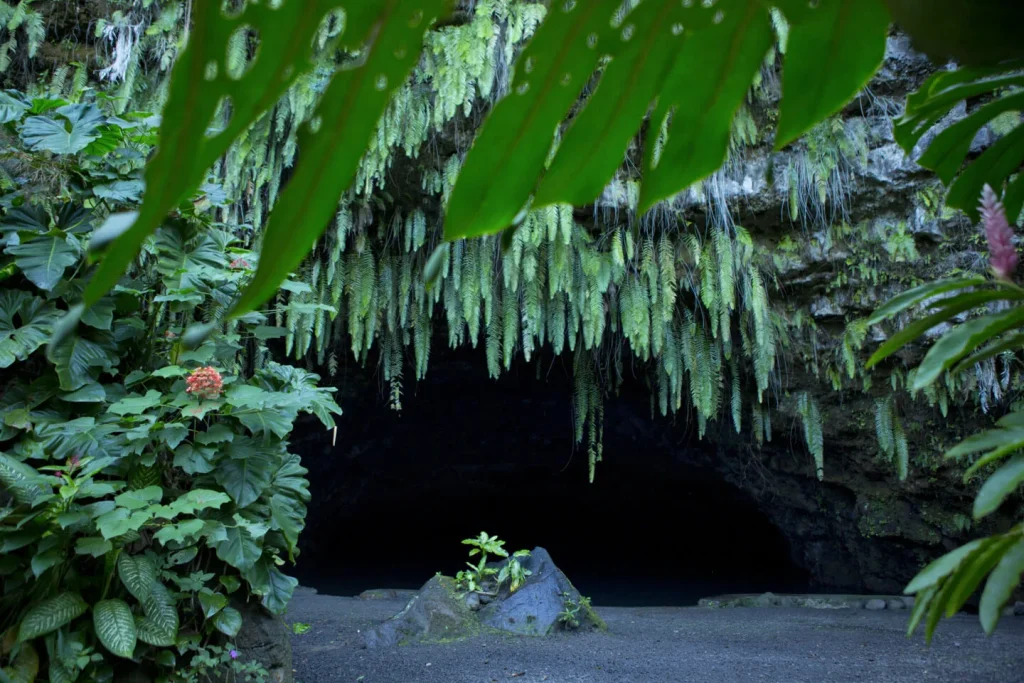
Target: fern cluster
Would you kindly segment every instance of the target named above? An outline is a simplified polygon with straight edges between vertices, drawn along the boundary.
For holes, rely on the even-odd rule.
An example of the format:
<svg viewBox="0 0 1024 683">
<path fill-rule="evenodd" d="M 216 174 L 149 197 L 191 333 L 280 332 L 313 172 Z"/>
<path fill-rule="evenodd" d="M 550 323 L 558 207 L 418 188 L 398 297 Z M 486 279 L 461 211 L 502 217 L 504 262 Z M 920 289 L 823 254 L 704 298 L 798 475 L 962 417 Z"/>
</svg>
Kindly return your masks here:
<svg viewBox="0 0 1024 683">
<path fill-rule="evenodd" d="M 374 213 L 365 202 L 355 200 L 338 211 L 336 222 L 282 296 L 280 308 L 288 352 L 298 357 L 309 354 L 322 364 L 341 344 L 349 348 L 355 360 L 364 364 L 374 357 L 395 394 L 406 362 L 418 381 L 427 374 L 431 343 L 443 330 L 450 346 L 484 346 L 489 374 L 496 379 L 519 355 L 529 363 L 543 347 L 555 354 L 575 354 L 577 441 L 587 438 L 593 462 L 600 460 L 602 397 L 619 385 L 636 360 L 645 369 L 660 414 L 694 411 L 701 432 L 725 410 L 737 430 L 742 428 L 744 412 L 751 411 L 760 438 L 770 438 L 770 423 L 766 418 L 782 320 L 771 310 L 761 265 L 757 261 L 750 236 L 743 228 L 709 229 L 703 239 L 681 228 L 651 232 L 609 228 L 594 232 L 576 219 L 570 206 L 553 206 L 530 213 L 504 250 L 496 237 L 442 244 L 438 279 L 429 289 L 422 273 L 441 232 L 436 219 L 419 210 Z M 755 387 L 745 396 L 742 386 Z"/>
</svg>

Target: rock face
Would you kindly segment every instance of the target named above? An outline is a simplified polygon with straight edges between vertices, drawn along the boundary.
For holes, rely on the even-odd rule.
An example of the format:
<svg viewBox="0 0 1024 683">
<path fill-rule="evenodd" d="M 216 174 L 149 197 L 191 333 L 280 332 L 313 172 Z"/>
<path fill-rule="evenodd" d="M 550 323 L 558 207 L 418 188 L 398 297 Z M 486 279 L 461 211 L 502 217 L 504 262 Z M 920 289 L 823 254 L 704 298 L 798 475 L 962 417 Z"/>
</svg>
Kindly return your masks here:
<svg viewBox="0 0 1024 683">
<path fill-rule="evenodd" d="M 364 633 L 364 644 L 369 648 L 387 647 L 412 642 L 436 642 L 473 636 L 481 631 L 473 612 L 467 607 L 463 598 L 457 591 L 454 579 L 438 575 L 430 579 L 410 601 L 403 610 L 386 622 Z"/>
<path fill-rule="evenodd" d="M 242 612 L 243 626 L 233 641 L 243 660 L 256 660 L 269 672 L 269 683 L 294 683 L 291 641 L 291 633 L 285 621 L 280 617 L 270 612 L 257 603 L 247 604 L 238 603 L 234 606 Z"/>
<path fill-rule="evenodd" d="M 912 348 L 894 364 L 892 377 L 880 373 L 852 389 L 841 363 L 808 359 L 841 358 L 847 324 L 866 317 L 880 302 L 913 282 L 985 262 L 971 241 L 973 227 L 936 207 L 942 186 L 903 152 L 893 139 L 891 114 L 935 69 L 924 56 L 913 51 L 905 37 L 892 35 L 881 72 L 841 115 L 842 134 L 862 133 L 864 157 L 843 164 L 843 170 L 826 183 L 827 202 L 812 191 L 801 201 L 794 181 L 806 159 L 797 145 L 774 154 L 768 138 L 734 158 L 702 188 L 681 194 L 676 205 L 698 229 L 724 212 L 749 231 L 759 252 L 773 261 L 779 288 L 771 295 L 787 317 L 808 320 L 814 331 L 789 338 L 785 367 L 771 391 L 778 403 L 773 440 L 755 446 L 747 414 L 740 434 L 723 418 L 698 444 L 686 417 L 660 421 L 643 396 L 618 395 L 606 401 L 604 462 L 597 470 L 625 460 L 659 478 L 683 479 L 695 472 L 711 473 L 754 501 L 761 514 L 785 537 L 792 562 L 809 574 L 810 588 L 896 595 L 927 562 L 972 538 L 1007 528 L 1012 520 L 995 513 L 978 526 L 970 518 L 973 490 L 963 485 L 961 466 L 941 460 L 941 451 L 990 419 L 974 406 L 950 404 L 948 414 L 899 394 L 900 412 L 909 443 L 910 475 L 902 482 L 880 449 L 875 430 L 876 401 L 888 397 L 921 351 Z M 371 374 L 351 367 L 339 384 L 353 443 L 341 457 L 328 447 L 331 438 L 321 436 L 304 451 L 327 456 L 307 460 L 314 480 L 337 482 L 332 490 L 315 490 L 309 517 L 338 518 L 346 507 L 412 496 L 414 487 L 433 487 L 438 498 L 457 497 L 471 491 L 504 496 L 511 479 L 528 468 L 532 486 L 544 486 L 566 467 L 552 446 L 569 417 L 572 396 L 535 395 L 530 414 L 547 413 L 545 423 L 515 421 L 515 408 L 498 403 L 468 419 L 488 421 L 495 435 L 467 445 L 487 457 L 444 460 L 406 456 L 395 447 L 395 435 L 351 417 L 380 384 Z M 803 391 L 815 399 L 823 414 L 824 481 L 818 481 L 790 399 Z M 445 361 L 439 338 L 427 383 L 447 383 L 450 395 L 479 393 L 487 372 L 460 359 Z M 579 221 L 627 223 L 630 219 L 625 173 Z M 537 374 L 546 374 L 565 358 L 539 360 Z M 405 426 L 416 420 L 416 397 L 406 401 Z M 424 418 L 418 433 L 436 433 L 436 423 Z M 496 455 L 505 440 L 517 444 L 507 456 Z M 878 342 L 885 334 L 872 328 L 867 339 Z M 976 141 L 976 148 L 995 138 L 987 132 Z M 545 471 L 539 457 L 559 459 Z M 967 115 L 961 105 L 947 123 Z M 410 188 L 420 187 L 418 176 L 410 173 Z M 512 369 L 532 375 L 532 365 Z M 309 529 L 305 543 L 319 543 Z M 829 377 L 845 385 L 835 391 Z M 461 444 L 442 447 L 449 455 Z M 422 201 L 411 191 L 409 202 Z"/>
<path fill-rule="evenodd" d="M 547 635 L 563 625 L 559 616 L 568 608 L 579 607 L 577 618 L 579 623 L 578 629 L 605 628 L 604 623 L 592 608 L 581 604 L 582 597 L 565 575 L 555 564 L 546 549 L 538 547 L 531 551 L 531 555 L 522 561 L 523 567 L 533 573 L 527 579 L 525 585 L 514 593 L 510 593 L 507 588 L 503 588 L 497 599 L 483 607 L 479 612 L 481 622 L 488 627 L 521 635 Z"/>
<path fill-rule="evenodd" d="M 468 637 L 487 632 L 503 632 L 526 636 L 546 636 L 561 628 L 605 629 L 605 624 L 555 564 L 546 550 L 538 547 L 532 551 L 530 557 L 522 560 L 523 567 L 531 572 L 523 586 L 513 593 L 505 586 L 484 605 L 478 594 L 461 592 L 452 578 L 438 575 L 429 580 L 400 613 L 364 634 L 364 644 L 369 648 L 386 647 L 414 642 L 439 642 Z M 568 626 L 560 618 L 565 610 L 572 610 L 575 624 Z"/>
</svg>

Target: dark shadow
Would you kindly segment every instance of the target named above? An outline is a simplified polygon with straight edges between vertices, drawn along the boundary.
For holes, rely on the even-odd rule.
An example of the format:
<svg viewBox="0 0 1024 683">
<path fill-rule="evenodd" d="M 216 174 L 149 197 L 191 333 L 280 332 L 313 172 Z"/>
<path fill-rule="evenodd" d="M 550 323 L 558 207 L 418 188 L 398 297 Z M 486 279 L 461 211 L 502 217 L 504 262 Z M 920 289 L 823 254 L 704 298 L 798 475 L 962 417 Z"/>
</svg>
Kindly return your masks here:
<svg viewBox="0 0 1024 683">
<path fill-rule="evenodd" d="M 603 605 L 685 605 L 719 592 L 806 591 L 806 575 L 791 562 L 787 541 L 741 491 L 712 472 L 678 455 L 699 446 L 685 438 L 682 445 L 668 442 L 655 431 L 644 437 L 643 426 L 652 423 L 643 387 L 629 387 L 608 403 L 604 459 L 593 484 L 587 482 L 586 447 L 572 448 L 571 385 L 564 369 L 556 366 L 539 379 L 533 368 L 519 368 L 496 382 L 487 379 L 480 352 L 433 360 L 430 377 L 405 399 L 401 416 L 386 408 L 371 389 L 360 402 L 341 397 L 347 415 L 339 422 L 338 447 L 329 448 L 330 437 L 319 433 L 300 435 L 296 448 L 311 471 L 312 502 L 296 574 L 300 580 L 324 593 L 352 595 L 369 588 L 417 588 L 438 571 L 451 575 L 463 568 L 468 549 L 459 542 L 484 530 L 505 539 L 510 550 L 544 546 L 581 592 Z"/>
</svg>

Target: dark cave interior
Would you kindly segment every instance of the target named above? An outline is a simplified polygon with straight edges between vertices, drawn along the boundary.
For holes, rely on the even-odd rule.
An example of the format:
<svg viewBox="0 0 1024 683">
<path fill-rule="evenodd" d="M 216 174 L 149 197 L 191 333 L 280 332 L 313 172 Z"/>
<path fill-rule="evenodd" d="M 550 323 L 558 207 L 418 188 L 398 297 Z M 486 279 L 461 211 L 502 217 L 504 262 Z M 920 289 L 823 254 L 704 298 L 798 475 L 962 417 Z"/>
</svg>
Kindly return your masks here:
<svg viewBox="0 0 1024 683">
<path fill-rule="evenodd" d="M 604 454 L 593 484 L 588 483 L 586 447 L 573 447 L 571 372 L 558 363 L 538 367 L 521 363 L 496 381 L 488 379 L 482 351 L 450 351 L 433 358 L 426 381 L 407 384 L 401 413 L 391 410 L 374 376 L 360 369 L 342 369 L 338 399 L 346 413 L 339 420 L 336 441 L 315 422 L 300 426 L 292 445 L 310 471 L 312 497 L 295 573 L 301 582 L 327 594 L 353 595 L 370 588 L 418 588 L 437 571 L 451 575 L 463 568 L 469 548 L 459 542 L 484 530 L 507 541 L 506 550 L 544 546 L 578 589 L 603 605 L 688 605 L 703 597 L 720 593 L 807 590 L 808 576 L 793 562 L 787 540 L 748 496 L 701 463 L 708 451 L 684 425 L 650 415 L 649 394 L 639 381 L 629 382 L 606 404 Z"/>
</svg>

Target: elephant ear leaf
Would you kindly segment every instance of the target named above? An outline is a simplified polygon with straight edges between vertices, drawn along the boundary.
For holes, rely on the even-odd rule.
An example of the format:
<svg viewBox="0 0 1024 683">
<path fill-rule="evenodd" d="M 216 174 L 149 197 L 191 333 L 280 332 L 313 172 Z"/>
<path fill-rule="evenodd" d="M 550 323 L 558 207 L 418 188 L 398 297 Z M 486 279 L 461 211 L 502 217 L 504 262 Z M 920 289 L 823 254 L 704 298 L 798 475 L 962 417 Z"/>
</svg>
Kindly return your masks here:
<svg viewBox="0 0 1024 683">
<path fill-rule="evenodd" d="M 106 118 L 97 106 L 90 104 L 71 104 L 59 108 L 54 111 L 55 116 L 33 116 L 26 119 L 21 131 L 22 140 L 33 151 L 47 151 L 62 155 L 75 154 L 83 150 L 101 136 L 100 127 L 106 123 Z"/>
<path fill-rule="evenodd" d="M 1011 222 L 1019 217 L 1024 201 L 1024 174 L 1017 173 L 1024 159 L 1024 128 L 1021 124 L 1020 112 L 1024 109 L 1024 96 L 1018 91 L 1024 84 L 1024 59 L 1001 67 L 965 69 L 935 74 L 907 98 L 905 113 L 894 124 L 895 141 L 910 155 L 927 133 L 942 121 L 963 101 L 983 98 L 991 100 L 965 118 L 943 129 L 929 142 L 918 160 L 919 165 L 934 171 L 949 188 L 946 202 L 949 207 L 963 210 L 975 220 L 979 217 L 976 201 L 986 183 L 1000 189 L 1007 180 L 1004 203 Z M 998 128 L 1004 134 L 974 159 L 967 161 L 972 145 L 985 127 L 991 129 Z"/>
<path fill-rule="evenodd" d="M 56 308 L 42 299 L 20 290 L 8 289 L 0 292 L 0 369 L 9 367 L 17 361 L 24 361 L 47 341 L 54 325 L 60 315 Z"/>
<path fill-rule="evenodd" d="M 76 243 L 59 234 L 47 234 L 16 245 L 11 245 L 6 248 L 6 253 L 15 258 L 15 264 L 34 285 L 47 292 L 53 290 L 61 280 L 66 270 L 77 263 L 82 252 Z"/>
</svg>

